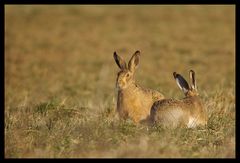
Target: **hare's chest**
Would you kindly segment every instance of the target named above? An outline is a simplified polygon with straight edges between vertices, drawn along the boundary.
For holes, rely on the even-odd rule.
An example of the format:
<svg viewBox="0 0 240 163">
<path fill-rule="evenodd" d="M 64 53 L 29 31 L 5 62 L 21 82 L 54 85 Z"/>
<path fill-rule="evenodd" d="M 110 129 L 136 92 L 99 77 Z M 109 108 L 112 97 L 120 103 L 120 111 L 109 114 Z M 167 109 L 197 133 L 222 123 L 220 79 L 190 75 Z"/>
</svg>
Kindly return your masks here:
<svg viewBox="0 0 240 163">
<path fill-rule="evenodd" d="M 120 95 L 118 99 L 118 110 L 121 117 L 125 117 L 126 118 L 128 117 L 137 122 L 141 120 L 146 118 L 150 113 L 150 109 L 151 105 L 149 102 L 149 100 L 146 100 L 146 97 L 136 92 L 130 92 L 132 93 L 123 94 L 125 93 L 121 94 Z"/>
<path fill-rule="evenodd" d="M 127 97 L 127 94 L 125 98 L 123 98 L 122 103 L 122 107 L 124 111 L 131 112 L 135 112 L 141 108 L 142 106 L 141 98 L 140 100 L 137 96 L 136 98 L 133 94 L 132 96 L 128 95 Z"/>
<path fill-rule="evenodd" d="M 124 98 L 123 103 L 123 107 L 124 111 L 129 112 L 127 113 L 131 116 L 136 116 L 134 115 L 141 116 L 147 114 L 150 110 L 150 105 L 149 100 L 145 100 L 147 99 L 138 95 L 133 95 L 131 96 L 127 96 L 127 98 Z"/>
</svg>

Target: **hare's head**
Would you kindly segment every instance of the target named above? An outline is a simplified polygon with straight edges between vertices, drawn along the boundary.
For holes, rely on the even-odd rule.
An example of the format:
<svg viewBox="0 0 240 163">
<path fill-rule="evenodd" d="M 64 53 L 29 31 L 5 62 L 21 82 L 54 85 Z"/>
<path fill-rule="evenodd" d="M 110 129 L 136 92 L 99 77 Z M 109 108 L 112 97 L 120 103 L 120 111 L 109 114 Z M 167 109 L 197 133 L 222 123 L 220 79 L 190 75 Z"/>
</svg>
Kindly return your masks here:
<svg viewBox="0 0 240 163">
<path fill-rule="evenodd" d="M 198 92 L 197 90 L 195 76 L 195 72 L 192 70 L 190 70 L 189 73 L 190 87 L 187 81 L 179 74 L 178 75 L 175 71 L 173 74 L 174 78 L 175 78 L 176 82 L 180 89 L 184 92 L 185 96 L 189 97 L 190 96 L 198 96 Z"/>
<path fill-rule="evenodd" d="M 136 51 L 131 58 L 128 63 L 128 67 L 125 61 L 119 56 L 118 56 L 116 52 L 114 52 L 113 56 L 116 62 L 116 63 L 120 69 L 117 76 L 116 85 L 119 89 L 124 89 L 128 87 L 128 86 L 134 82 L 134 74 L 137 67 L 139 63 L 140 55 L 140 51 Z"/>
</svg>

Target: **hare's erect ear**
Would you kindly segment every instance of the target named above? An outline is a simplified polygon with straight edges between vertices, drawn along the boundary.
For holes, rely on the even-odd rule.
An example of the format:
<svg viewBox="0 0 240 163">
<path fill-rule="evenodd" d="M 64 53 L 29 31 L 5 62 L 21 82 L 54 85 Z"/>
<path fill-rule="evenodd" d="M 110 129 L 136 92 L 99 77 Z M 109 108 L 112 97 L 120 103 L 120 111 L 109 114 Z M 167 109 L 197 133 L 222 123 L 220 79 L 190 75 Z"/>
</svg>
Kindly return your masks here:
<svg viewBox="0 0 240 163">
<path fill-rule="evenodd" d="M 196 81 L 195 76 L 195 72 L 192 70 L 189 71 L 190 82 L 191 88 L 197 90 Z"/>
<path fill-rule="evenodd" d="M 177 84 L 182 91 L 184 92 L 184 94 L 188 92 L 189 88 L 189 86 L 187 82 L 181 75 L 176 73 L 175 71 L 173 74 L 173 75 L 175 79 Z"/>
<path fill-rule="evenodd" d="M 128 64 L 128 69 L 132 72 L 134 72 L 137 67 L 139 63 L 140 57 L 140 51 L 136 51 L 131 58 Z"/>
<path fill-rule="evenodd" d="M 127 68 L 126 63 L 120 56 L 119 57 L 115 51 L 113 55 L 113 56 L 117 65 L 118 65 L 121 70 L 122 68 L 122 70 Z"/>
</svg>

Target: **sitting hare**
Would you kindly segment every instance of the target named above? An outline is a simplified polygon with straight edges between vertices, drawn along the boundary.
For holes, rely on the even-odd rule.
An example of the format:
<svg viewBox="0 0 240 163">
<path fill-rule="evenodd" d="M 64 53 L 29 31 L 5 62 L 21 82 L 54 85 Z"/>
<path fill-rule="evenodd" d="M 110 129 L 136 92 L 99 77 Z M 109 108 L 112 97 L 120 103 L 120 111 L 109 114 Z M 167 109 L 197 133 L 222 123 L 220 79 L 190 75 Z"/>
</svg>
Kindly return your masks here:
<svg viewBox="0 0 240 163">
<path fill-rule="evenodd" d="M 133 120 L 135 123 L 140 123 L 138 122 L 143 121 L 149 118 L 150 112 L 151 107 L 155 101 L 163 99 L 164 97 L 162 94 L 157 91 L 149 89 L 143 88 L 136 84 L 135 81 L 134 77 L 135 71 L 139 63 L 140 55 L 140 51 L 136 51 L 133 55 L 129 62 L 127 66 L 125 61 L 119 56 L 118 56 L 116 52 L 114 52 L 113 56 L 120 70 L 117 75 L 116 84 L 116 85 L 118 89 L 117 106 L 117 110 L 120 118 L 125 119 L 129 118 Z"/>
<path fill-rule="evenodd" d="M 189 73 L 191 84 L 190 88 L 187 82 L 181 75 L 174 72 L 173 75 L 175 79 L 177 84 L 183 92 L 184 93 L 186 97 L 180 100 L 170 99 L 168 99 L 160 100 L 154 103 L 151 109 L 150 118 L 151 122 L 161 124 L 164 126 L 169 126 L 176 127 L 180 125 L 185 126 L 189 128 L 193 128 L 199 125 L 206 125 L 207 123 L 207 115 L 203 104 L 202 101 L 198 95 L 196 84 L 195 76 L 195 72 L 192 70 L 190 70 Z"/>
</svg>

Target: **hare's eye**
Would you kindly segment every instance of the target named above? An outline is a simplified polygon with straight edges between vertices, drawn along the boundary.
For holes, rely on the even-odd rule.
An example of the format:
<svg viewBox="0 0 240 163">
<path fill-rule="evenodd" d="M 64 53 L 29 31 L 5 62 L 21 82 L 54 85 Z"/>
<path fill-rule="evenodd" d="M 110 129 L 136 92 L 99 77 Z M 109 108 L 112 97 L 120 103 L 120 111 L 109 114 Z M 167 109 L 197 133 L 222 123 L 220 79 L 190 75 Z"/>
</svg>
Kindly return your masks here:
<svg viewBox="0 0 240 163">
<path fill-rule="evenodd" d="M 128 72 L 126 76 L 129 77 L 129 73 Z"/>
</svg>

